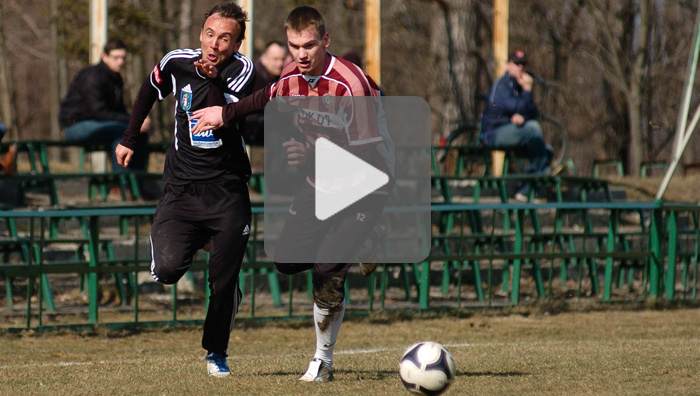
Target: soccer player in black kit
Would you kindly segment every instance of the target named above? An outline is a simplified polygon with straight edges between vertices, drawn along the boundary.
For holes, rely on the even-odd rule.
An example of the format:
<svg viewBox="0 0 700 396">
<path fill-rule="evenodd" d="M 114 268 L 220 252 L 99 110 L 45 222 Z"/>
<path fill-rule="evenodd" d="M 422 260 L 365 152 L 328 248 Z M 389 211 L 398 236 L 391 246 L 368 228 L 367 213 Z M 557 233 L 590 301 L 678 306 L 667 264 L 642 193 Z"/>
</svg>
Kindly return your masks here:
<svg viewBox="0 0 700 396">
<path fill-rule="evenodd" d="M 253 62 L 238 52 L 245 33 L 247 15 L 236 3 L 226 3 L 214 7 L 207 13 L 200 34 L 201 49 L 177 49 L 166 54 L 143 83 L 136 99 L 128 128 L 115 151 L 120 166 L 126 167 L 133 154 L 134 144 L 141 125 L 155 102 L 172 93 L 176 100 L 174 140 L 166 154 L 163 177 L 166 183 L 163 196 L 157 207 L 151 231 L 151 246 L 152 252 L 151 273 L 157 281 L 166 284 L 175 284 L 191 266 L 194 254 L 206 244 L 210 253 L 209 268 L 210 299 L 203 330 L 202 346 L 207 351 L 206 360 L 209 375 L 218 377 L 231 374 L 226 361 L 230 334 L 242 295 L 238 285 L 238 277 L 250 231 L 251 211 L 247 185 L 251 170 L 239 124 L 233 122 L 218 130 L 193 133 L 191 128 L 196 122 L 187 119 L 196 109 L 235 102 L 251 93 L 254 77 Z"/>
</svg>

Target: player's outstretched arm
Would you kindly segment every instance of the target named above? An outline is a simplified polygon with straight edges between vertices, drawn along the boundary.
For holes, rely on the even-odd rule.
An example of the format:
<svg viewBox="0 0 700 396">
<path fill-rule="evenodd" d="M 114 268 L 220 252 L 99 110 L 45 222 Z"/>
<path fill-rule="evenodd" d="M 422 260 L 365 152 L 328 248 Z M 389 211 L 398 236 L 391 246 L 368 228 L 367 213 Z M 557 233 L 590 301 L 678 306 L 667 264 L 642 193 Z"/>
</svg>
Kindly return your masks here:
<svg viewBox="0 0 700 396">
<path fill-rule="evenodd" d="M 271 88 L 272 84 L 258 90 L 237 102 L 228 104 L 222 107 L 216 106 L 201 109 L 194 111 L 190 120 L 199 119 L 192 130 L 194 134 L 207 130 L 221 128 L 224 124 L 234 120 L 242 118 L 254 113 L 260 113 L 264 111 L 266 105 L 270 99 Z"/>
</svg>

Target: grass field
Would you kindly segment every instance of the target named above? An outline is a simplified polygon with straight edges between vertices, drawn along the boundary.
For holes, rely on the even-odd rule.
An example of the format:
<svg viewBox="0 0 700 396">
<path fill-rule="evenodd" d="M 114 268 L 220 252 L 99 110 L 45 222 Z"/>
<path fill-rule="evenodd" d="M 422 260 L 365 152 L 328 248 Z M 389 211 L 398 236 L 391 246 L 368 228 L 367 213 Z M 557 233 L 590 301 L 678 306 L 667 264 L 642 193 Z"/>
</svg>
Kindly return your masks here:
<svg viewBox="0 0 700 396">
<path fill-rule="evenodd" d="M 336 351 L 335 363 L 336 381 L 328 384 L 308 384 L 297 381 L 313 352 L 314 337 L 310 322 L 280 323 L 243 323 L 232 335 L 229 363 L 234 374 L 226 378 L 209 378 L 206 374 L 200 342 L 200 327 L 146 330 L 135 332 L 99 331 L 95 333 L 0 333 L 0 395 L 386 395 L 397 396 L 407 394 L 397 376 L 398 361 L 405 347 L 417 341 L 434 340 L 445 344 L 456 358 L 458 375 L 447 395 L 699 395 L 700 347 L 700 313 L 699 309 L 683 308 L 666 310 L 614 311 L 550 314 L 543 310 L 502 313 L 488 312 L 421 315 L 377 314 L 363 318 L 351 318 L 344 324 Z"/>
</svg>

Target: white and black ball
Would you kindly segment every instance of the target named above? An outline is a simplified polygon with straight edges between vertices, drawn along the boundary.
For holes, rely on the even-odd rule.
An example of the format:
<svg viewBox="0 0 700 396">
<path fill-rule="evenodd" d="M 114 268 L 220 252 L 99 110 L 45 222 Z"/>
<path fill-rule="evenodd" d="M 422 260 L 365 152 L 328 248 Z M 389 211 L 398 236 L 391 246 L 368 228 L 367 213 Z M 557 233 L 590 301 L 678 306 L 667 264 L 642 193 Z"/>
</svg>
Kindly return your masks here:
<svg viewBox="0 0 700 396">
<path fill-rule="evenodd" d="M 439 343 L 428 341 L 424 341 L 415 344 L 409 347 L 404 354 L 401 359 L 399 367 L 399 375 L 402 382 L 408 391 L 415 395 L 435 396 L 441 394 L 446 391 L 454 380 L 456 371 L 454 359 L 450 352 Z"/>
</svg>

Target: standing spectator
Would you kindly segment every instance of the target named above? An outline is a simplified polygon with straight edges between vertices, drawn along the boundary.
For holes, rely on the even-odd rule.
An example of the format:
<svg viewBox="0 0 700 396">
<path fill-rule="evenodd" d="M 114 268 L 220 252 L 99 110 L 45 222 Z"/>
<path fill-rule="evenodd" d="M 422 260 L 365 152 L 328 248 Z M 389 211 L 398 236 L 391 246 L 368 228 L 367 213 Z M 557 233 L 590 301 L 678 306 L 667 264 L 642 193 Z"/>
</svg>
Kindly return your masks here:
<svg viewBox="0 0 700 396">
<path fill-rule="evenodd" d="M 543 174 L 548 171 L 553 154 L 552 148 L 545 143 L 541 126 L 537 119 L 539 114 L 532 93 L 534 79 L 526 70 L 528 62 L 526 54 L 520 50 L 514 50 L 510 56 L 506 66 L 506 73 L 493 84 L 488 94 L 487 102 L 484 108 L 482 118 L 482 138 L 485 145 L 490 146 L 514 149 L 516 153 L 529 159 L 529 166 L 525 171 L 529 174 Z M 527 201 L 530 182 L 525 181 L 515 195 L 515 199 L 519 201 Z"/>
<path fill-rule="evenodd" d="M 151 273 L 156 281 L 166 284 L 174 284 L 187 272 L 197 251 L 207 246 L 209 253 L 209 301 L 202 338 L 202 347 L 208 352 L 205 358 L 209 376 L 228 376 L 230 372 L 227 362 L 230 334 L 242 295 L 238 285 L 238 278 L 250 231 L 251 209 L 247 185 L 251 170 L 238 123 L 231 123 L 218 131 L 194 132 L 188 118 L 196 110 L 211 105 L 221 105 L 237 101 L 251 92 L 253 84 L 253 62 L 238 52 L 245 35 L 247 15 L 235 2 L 216 5 L 206 14 L 200 33 L 201 49 L 176 49 L 165 55 L 142 85 L 134 105 L 129 126 L 116 150 L 117 163 L 125 167 L 131 162 L 142 125 L 154 103 L 172 93 L 176 98 L 174 143 L 167 149 L 163 177 L 166 183 L 163 196 L 158 204 L 151 230 Z"/>
<path fill-rule="evenodd" d="M 126 170 L 118 166 L 114 151 L 128 125 L 129 117 L 124 100 L 124 84 L 121 74 L 127 54 L 126 44 L 118 38 L 111 38 L 104 46 L 101 60 L 98 64 L 85 67 L 76 75 L 60 105 L 59 119 L 64 131 L 66 141 L 89 144 L 111 144 L 112 172 L 125 172 Z M 136 144 L 139 149 L 129 168 L 136 171 L 146 171 L 148 163 L 148 131 L 150 127 L 150 119 L 146 119 L 136 140 Z M 141 180 L 139 184 L 145 197 L 161 195 L 151 184 Z"/>
<path fill-rule="evenodd" d="M 254 90 L 260 89 L 278 80 L 285 64 L 285 59 L 287 55 L 287 50 L 285 45 L 279 41 L 271 41 L 266 44 L 264 52 L 255 63 L 255 68 L 256 74 L 255 79 Z M 264 122 L 262 114 L 254 114 L 247 117 L 243 134 L 245 140 L 248 145 L 262 146 L 264 142 L 263 136 L 264 128 Z"/>
<path fill-rule="evenodd" d="M 314 302 L 313 311 L 316 336 L 316 350 L 307 370 L 299 380 L 311 382 L 333 381 L 333 352 L 345 312 L 345 281 L 352 261 L 373 233 L 373 229 L 386 204 L 392 181 L 355 203 L 352 210 L 342 211 L 323 222 L 315 216 L 313 164 L 316 138 L 325 137 L 357 156 L 375 165 L 388 175 L 393 175 L 393 145 L 387 133 L 371 121 L 373 115 L 369 104 L 343 113 L 353 115 L 339 125 L 331 123 L 328 128 L 318 128 L 311 119 L 298 119 L 299 129 L 303 135 L 303 141 L 292 139 L 284 142 L 288 165 L 297 166 L 307 176 L 299 187 L 275 250 L 275 267 L 283 274 L 293 274 L 308 270 L 312 270 Z M 284 24 L 289 51 L 295 61 L 285 67 L 278 82 L 261 90 L 240 102 L 221 107 L 217 106 L 195 112 L 193 119 L 198 119 L 194 131 L 220 126 L 229 121 L 245 115 L 250 111 L 261 111 L 271 97 L 299 96 L 322 97 L 379 96 L 379 89 L 360 67 L 348 61 L 334 56 L 327 51 L 330 41 L 322 15 L 313 7 L 301 6 L 291 11 Z M 377 267 L 375 263 L 362 263 L 362 272 L 368 275 Z M 333 120 L 336 113 L 324 114 Z M 378 105 L 379 101 L 361 101 Z"/>
</svg>

